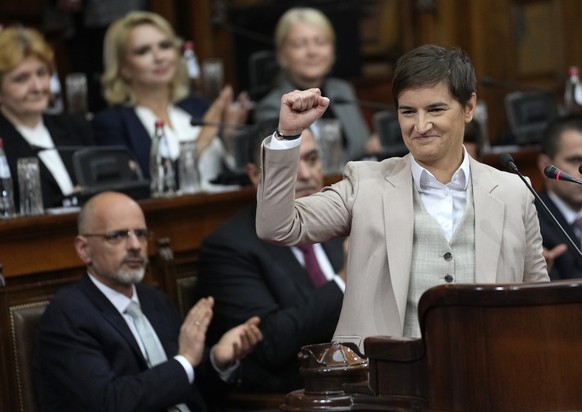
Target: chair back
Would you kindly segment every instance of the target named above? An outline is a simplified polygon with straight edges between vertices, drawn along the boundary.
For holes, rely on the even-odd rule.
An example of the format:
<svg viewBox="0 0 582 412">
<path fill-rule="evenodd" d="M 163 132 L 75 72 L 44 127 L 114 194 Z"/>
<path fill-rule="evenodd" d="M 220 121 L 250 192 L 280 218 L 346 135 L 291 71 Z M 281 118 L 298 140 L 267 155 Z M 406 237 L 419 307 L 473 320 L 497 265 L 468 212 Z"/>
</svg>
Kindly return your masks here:
<svg viewBox="0 0 582 412">
<path fill-rule="evenodd" d="M 127 148 L 123 146 L 92 146 L 75 151 L 73 155 L 73 163 L 76 179 L 82 190 L 80 195 L 81 203 L 86 199 L 97 193 L 108 190 L 120 191 L 136 199 L 148 198 L 150 193 L 149 182 L 144 179 L 138 164 L 132 158 Z"/>
<path fill-rule="evenodd" d="M 409 152 L 403 140 L 397 114 L 391 110 L 385 110 L 377 112 L 373 116 L 373 122 L 374 130 L 378 135 L 383 151 L 387 155 L 384 157 L 401 156 Z"/>
<path fill-rule="evenodd" d="M 546 127 L 558 114 L 558 107 L 555 97 L 552 93 L 545 91 L 536 91 L 526 92 L 516 91 L 506 95 L 504 103 L 507 117 L 511 131 L 519 145 L 527 145 L 536 144 L 540 142 L 543 132 Z"/>
<path fill-rule="evenodd" d="M 249 93 L 252 100 L 258 101 L 268 93 L 273 87 L 280 72 L 275 51 L 266 49 L 254 52 L 250 55 L 248 60 L 249 80 Z"/>
<path fill-rule="evenodd" d="M 419 317 L 425 348 L 429 406 L 431 410 L 464 411 L 565 411 L 578 410 L 582 405 L 582 392 L 579 387 L 582 379 L 582 280 L 531 284 L 443 285 L 428 290 L 421 298 L 419 304 Z"/>
<path fill-rule="evenodd" d="M 10 307 L 9 315 L 11 328 L 10 332 L 14 358 L 18 411 L 23 412 L 35 412 L 39 410 L 35 381 L 33 362 L 36 342 L 36 335 L 40 320 L 49 302 L 48 300 L 18 305 Z"/>
</svg>

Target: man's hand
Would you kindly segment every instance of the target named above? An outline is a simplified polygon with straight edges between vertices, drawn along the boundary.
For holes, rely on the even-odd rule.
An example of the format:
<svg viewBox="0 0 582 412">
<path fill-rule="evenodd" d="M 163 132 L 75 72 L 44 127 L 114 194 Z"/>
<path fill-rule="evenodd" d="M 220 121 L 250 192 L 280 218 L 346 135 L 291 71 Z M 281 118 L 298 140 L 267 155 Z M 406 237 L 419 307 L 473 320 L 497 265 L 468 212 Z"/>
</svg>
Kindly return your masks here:
<svg viewBox="0 0 582 412">
<path fill-rule="evenodd" d="M 247 356 L 263 338 L 262 334 L 258 327 L 260 319 L 256 316 L 249 319 L 244 323 L 231 329 L 225 333 L 214 347 L 212 354 L 215 363 L 217 367 L 224 370 L 235 361 L 240 360 Z"/>
<path fill-rule="evenodd" d="M 201 361 L 204 353 L 206 332 L 209 324 L 212 318 L 213 313 L 212 309 L 214 302 L 213 297 L 201 299 L 192 307 L 183 323 L 181 327 L 179 339 L 179 349 L 178 354 L 184 356 L 193 367 L 196 367 Z"/>
<path fill-rule="evenodd" d="M 298 135 L 304 130 L 310 127 L 316 120 L 320 118 L 328 107 L 330 102 L 327 97 L 322 97 L 320 90 L 316 88 L 301 91 L 296 90 L 282 96 L 278 129 L 283 135 Z"/>
<path fill-rule="evenodd" d="M 567 251 L 567 245 L 565 244 L 559 244 L 552 249 L 548 249 L 544 248 L 543 253 L 543 255 L 546 261 L 547 266 L 547 270 L 549 273 L 553 266 L 554 262 L 555 259 Z"/>
</svg>

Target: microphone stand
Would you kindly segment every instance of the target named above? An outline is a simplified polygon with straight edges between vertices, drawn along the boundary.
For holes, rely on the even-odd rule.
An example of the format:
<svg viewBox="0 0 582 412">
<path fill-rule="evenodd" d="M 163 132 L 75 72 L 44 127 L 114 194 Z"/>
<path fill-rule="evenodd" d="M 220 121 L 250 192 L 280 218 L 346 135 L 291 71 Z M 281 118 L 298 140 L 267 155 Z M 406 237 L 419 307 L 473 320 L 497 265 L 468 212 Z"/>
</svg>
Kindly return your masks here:
<svg viewBox="0 0 582 412">
<path fill-rule="evenodd" d="M 527 181 L 523 175 L 518 169 L 512 158 L 508 153 L 503 153 L 500 158 L 502 164 L 507 168 L 518 175 L 523 182 L 530 191 L 534 196 L 539 205 L 541 205 L 543 210 L 552 221 L 555 226 L 559 229 L 567 240 L 570 245 L 575 251 L 580 259 L 582 260 L 582 252 L 576 244 L 571 238 L 562 226 L 551 212 L 547 206 L 533 188 Z"/>
</svg>

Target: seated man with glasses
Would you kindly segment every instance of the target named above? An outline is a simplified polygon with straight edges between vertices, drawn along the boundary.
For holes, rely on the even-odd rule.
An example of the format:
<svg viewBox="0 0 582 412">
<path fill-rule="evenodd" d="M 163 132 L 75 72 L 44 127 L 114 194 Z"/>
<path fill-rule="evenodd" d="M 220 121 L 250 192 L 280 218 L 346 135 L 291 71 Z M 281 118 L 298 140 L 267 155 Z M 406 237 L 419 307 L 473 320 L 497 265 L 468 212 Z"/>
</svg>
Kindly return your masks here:
<svg viewBox="0 0 582 412">
<path fill-rule="evenodd" d="M 135 201 L 121 193 L 105 192 L 91 198 L 79 213 L 78 235 L 75 239 L 75 250 L 87 267 L 87 275 L 79 282 L 58 292 L 48 307 L 41 321 L 35 362 L 40 403 L 45 411 L 208 411 L 207 403 L 221 398 L 237 373 L 238 361 L 246 356 L 262 338 L 258 317 L 253 317 L 226 332 L 210 351 L 205 349 L 205 334 L 212 317 L 213 297 L 203 298 L 191 309 L 183 323 L 173 303 L 162 292 L 141 284 L 148 261 L 147 246 L 149 234 L 141 208 Z M 217 388 L 220 393 L 210 393 L 205 387 Z"/>
</svg>

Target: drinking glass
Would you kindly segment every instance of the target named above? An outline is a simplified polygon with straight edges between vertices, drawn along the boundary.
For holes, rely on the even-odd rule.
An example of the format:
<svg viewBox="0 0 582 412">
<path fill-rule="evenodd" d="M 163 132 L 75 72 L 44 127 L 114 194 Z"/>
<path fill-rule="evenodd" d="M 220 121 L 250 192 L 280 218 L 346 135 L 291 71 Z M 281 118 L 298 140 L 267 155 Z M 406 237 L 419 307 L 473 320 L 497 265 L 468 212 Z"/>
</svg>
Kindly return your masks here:
<svg viewBox="0 0 582 412">
<path fill-rule="evenodd" d="M 325 175 L 331 175 L 341 173 L 343 165 L 343 154 L 342 133 L 341 124 L 338 119 L 320 119 L 316 122 L 314 134 L 318 142 L 318 149 L 322 163 L 323 171 Z"/>
<path fill-rule="evenodd" d="M 202 70 L 203 90 L 204 94 L 208 99 L 213 100 L 218 96 L 224 84 L 224 65 L 222 60 L 217 58 L 210 58 L 204 60 L 202 64 Z"/>
<path fill-rule="evenodd" d="M 179 177 L 179 190 L 181 194 L 188 194 L 195 193 L 200 191 L 200 180 L 198 168 L 198 162 L 196 148 L 196 141 L 193 140 L 189 141 L 184 141 L 180 142 L 180 153 L 178 161 Z"/>
<path fill-rule="evenodd" d="M 19 191 L 20 214 L 26 216 L 39 215 L 44 213 L 40 176 L 40 172 L 39 159 L 35 157 L 29 157 L 27 158 L 21 158 L 17 160 L 17 168 Z"/>
<path fill-rule="evenodd" d="M 66 76 L 65 81 L 68 113 L 73 114 L 86 114 L 88 110 L 87 95 L 88 92 L 87 87 L 87 76 L 83 73 L 71 73 Z"/>
</svg>

